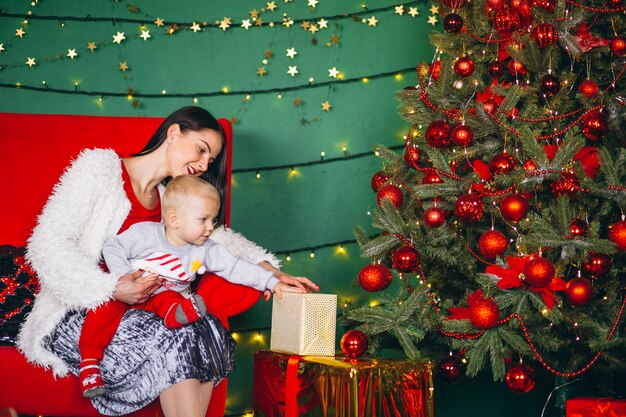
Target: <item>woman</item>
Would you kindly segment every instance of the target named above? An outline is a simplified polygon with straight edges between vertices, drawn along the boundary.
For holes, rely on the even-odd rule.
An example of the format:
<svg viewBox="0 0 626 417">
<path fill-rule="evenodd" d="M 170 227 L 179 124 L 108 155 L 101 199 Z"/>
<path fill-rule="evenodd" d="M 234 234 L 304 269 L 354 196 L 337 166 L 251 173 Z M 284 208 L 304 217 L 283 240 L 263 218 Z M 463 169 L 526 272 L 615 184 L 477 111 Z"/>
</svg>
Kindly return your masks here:
<svg viewBox="0 0 626 417">
<path fill-rule="evenodd" d="M 30 361 L 51 369 L 55 375 L 77 374 L 79 359 L 77 344 L 85 310 L 98 306 L 111 298 L 130 304 L 143 303 L 158 287 L 161 281 L 157 276 L 141 277 L 141 271 L 116 277 L 100 268 L 101 248 L 107 239 L 139 221 L 160 221 L 159 186 L 174 176 L 185 174 L 201 176 L 215 186 L 223 197 L 225 180 L 224 136 L 221 126 L 211 114 L 200 108 L 191 106 L 180 109 L 166 118 L 142 151 L 130 158 L 120 158 L 114 151 L 100 149 L 83 151 L 62 176 L 48 201 L 28 242 L 27 258 L 38 275 L 41 286 L 33 307 L 18 336 L 18 347 Z M 216 318 L 210 315 L 198 322 L 172 332 L 167 330 L 157 316 L 140 310 L 132 310 L 125 315 L 100 367 L 109 387 L 109 396 L 93 400 L 94 407 L 103 414 L 114 415 L 126 414 L 145 406 L 158 396 L 166 417 L 205 416 L 214 383 L 224 378 L 232 368 L 233 340 Z M 293 277 L 277 270 L 278 260 L 271 254 L 230 230 L 220 227 L 211 237 L 235 254 L 275 272 L 280 281 L 306 289 L 317 289 L 316 285 L 304 277 Z"/>
</svg>

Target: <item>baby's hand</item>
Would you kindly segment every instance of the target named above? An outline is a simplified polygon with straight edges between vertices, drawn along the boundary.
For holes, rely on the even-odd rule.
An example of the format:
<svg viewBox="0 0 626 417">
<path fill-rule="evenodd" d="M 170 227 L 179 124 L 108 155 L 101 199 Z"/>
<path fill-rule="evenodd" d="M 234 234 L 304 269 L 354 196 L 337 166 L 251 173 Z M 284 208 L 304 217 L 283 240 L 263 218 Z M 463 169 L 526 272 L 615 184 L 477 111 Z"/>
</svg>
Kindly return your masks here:
<svg viewBox="0 0 626 417">
<path fill-rule="evenodd" d="M 283 283 L 284 282 L 278 282 L 275 286 L 273 290 L 274 294 L 279 298 L 277 299 L 282 299 L 283 292 L 302 293 L 306 292 L 306 291 L 299 288 L 298 287 Z M 268 300 L 270 295 L 268 290 L 265 293 L 265 297 L 266 301 Z"/>
</svg>

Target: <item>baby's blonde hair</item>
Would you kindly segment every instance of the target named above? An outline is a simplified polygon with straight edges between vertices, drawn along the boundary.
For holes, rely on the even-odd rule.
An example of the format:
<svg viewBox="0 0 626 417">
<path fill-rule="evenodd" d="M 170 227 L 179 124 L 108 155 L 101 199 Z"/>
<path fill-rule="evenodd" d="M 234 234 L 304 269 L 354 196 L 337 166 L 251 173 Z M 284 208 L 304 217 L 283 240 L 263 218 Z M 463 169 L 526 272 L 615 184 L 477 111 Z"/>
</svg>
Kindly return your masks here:
<svg viewBox="0 0 626 417">
<path fill-rule="evenodd" d="M 164 218 L 169 210 L 177 210 L 188 201 L 188 197 L 195 196 L 205 197 L 214 200 L 220 205 L 220 196 L 218 190 L 212 185 L 206 181 L 198 177 L 190 175 L 179 175 L 171 180 L 167 185 L 163 194 L 161 202 L 162 210 L 162 215 Z"/>
</svg>

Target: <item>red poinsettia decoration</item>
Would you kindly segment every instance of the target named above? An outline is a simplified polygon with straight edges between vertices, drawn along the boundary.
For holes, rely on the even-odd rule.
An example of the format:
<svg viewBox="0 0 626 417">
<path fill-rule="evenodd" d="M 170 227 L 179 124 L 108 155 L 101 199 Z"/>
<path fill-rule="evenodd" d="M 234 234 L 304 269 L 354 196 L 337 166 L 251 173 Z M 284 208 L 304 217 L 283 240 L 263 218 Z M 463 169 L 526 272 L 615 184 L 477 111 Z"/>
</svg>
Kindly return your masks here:
<svg viewBox="0 0 626 417">
<path fill-rule="evenodd" d="M 522 256 L 518 257 L 507 257 L 507 262 L 510 268 L 503 268 L 499 266 L 493 265 L 488 266 L 485 272 L 502 278 L 495 284 L 501 289 L 506 289 L 517 288 L 524 286 L 533 291 L 540 293 L 547 307 L 552 309 L 556 301 L 555 291 L 561 291 L 565 290 L 566 285 L 565 281 L 555 276 L 547 286 L 541 287 L 535 287 L 528 285 L 525 281 L 528 264 L 536 258 L 533 256 Z"/>
<path fill-rule="evenodd" d="M 579 45 L 584 52 L 587 52 L 596 47 L 601 47 L 609 44 L 609 41 L 601 38 L 602 37 L 597 38 L 590 32 L 589 27 L 582 23 L 577 29 L 576 35 L 572 36 L 573 39 L 578 42 Z"/>
<path fill-rule="evenodd" d="M 585 146 L 578 151 L 571 160 L 580 162 L 582 166 L 586 176 L 591 178 L 595 177 L 597 171 L 600 167 L 597 147 Z M 548 145 L 544 145 L 544 152 L 551 162 L 559 148 L 559 145 L 550 144 Z"/>
<path fill-rule="evenodd" d="M 476 103 L 483 103 L 487 100 L 493 100 L 499 107 L 506 97 L 498 95 L 492 91 L 492 86 L 493 86 L 498 84 L 498 80 L 494 79 L 490 85 L 486 88 L 484 92 L 477 92 L 476 97 Z M 517 108 L 513 108 L 510 113 L 516 117 L 519 112 Z M 504 87 L 509 87 L 512 83 L 510 82 L 502 81 L 501 85 Z M 475 110 L 470 108 L 470 113 L 475 114 Z M 509 109 L 504 109 L 507 111 Z"/>
</svg>

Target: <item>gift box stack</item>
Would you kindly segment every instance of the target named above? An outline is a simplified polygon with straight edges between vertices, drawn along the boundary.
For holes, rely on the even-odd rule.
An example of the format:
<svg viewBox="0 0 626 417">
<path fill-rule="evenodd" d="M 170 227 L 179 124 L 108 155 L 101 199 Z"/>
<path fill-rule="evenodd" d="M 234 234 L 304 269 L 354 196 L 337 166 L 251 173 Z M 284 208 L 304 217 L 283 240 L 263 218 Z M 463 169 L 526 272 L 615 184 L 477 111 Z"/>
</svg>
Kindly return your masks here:
<svg viewBox="0 0 626 417">
<path fill-rule="evenodd" d="M 337 295 L 317 294 L 290 294 L 284 294 L 282 301 L 274 298 L 272 317 L 271 351 L 259 351 L 255 353 L 254 368 L 254 416 L 269 417 L 295 417 L 299 416 L 316 417 L 381 417 L 386 416 L 433 417 L 433 397 L 432 370 L 430 363 L 417 363 L 413 361 L 381 358 L 346 358 L 341 355 L 335 356 L 335 343 L 337 304 Z"/>
<path fill-rule="evenodd" d="M 566 417 L 626 417 L 626 400 L 620 400 L 611 398 L 579 397 L 566 400 Z"/>
</svg>

